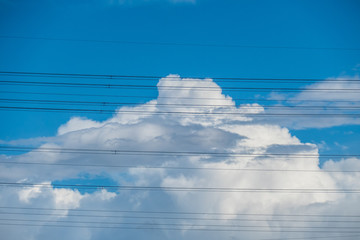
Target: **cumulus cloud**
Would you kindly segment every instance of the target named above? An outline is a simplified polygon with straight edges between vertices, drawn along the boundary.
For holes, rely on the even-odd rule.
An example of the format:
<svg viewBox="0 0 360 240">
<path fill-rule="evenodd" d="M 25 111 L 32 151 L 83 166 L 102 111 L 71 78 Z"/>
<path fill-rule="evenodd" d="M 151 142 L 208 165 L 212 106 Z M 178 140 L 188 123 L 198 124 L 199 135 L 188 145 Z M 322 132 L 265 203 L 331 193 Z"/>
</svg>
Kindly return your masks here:
<svg viewBox="0 0 360 240">
<path fill-rule="evenodd" d="M 355 158 L 326 162 L 323 168 L 319 167 L 318 149 L 316 145 L 303 142 L 281 125 L 256 121 L 253 114 L 262 114 L 265 110 L 260 105 L 249 113 L 248 105 L 237 106 L 230 96 L 225 96 L 219 86 L 210 79 L 182 79 L 177 74 L 160 79 L 158 84 L 159 94 L 158 98 L 134 107 L 119 107 L 111 118 L 101 122 L 81 117 L 74 117 L 59 127 L 57 135 L 48 139 L 37 149 L 21 155 L 2 155 L 0 160 L 27 163 L 37 162 L 45 165 L 1 164 L 0 169 L 2 182 L 33 183 L 46 183 L 54 186 L 34 186 L 26 188 L 0 188 L 0 206 L 13 206 L 21 209 L 6 209 L 7 215 L 0 211 L 5 217 L 15 219 L 14 215 L 22 221 L 8 221 L 4 223 L 29 224 L 28 219 L 34 227 L 1 225 L 2 239 L 45 239 L 68 236 L 84 239 L 141 239 L 229 239 L 306 238 L 323 236 L 325 230 L 329 236 L 338 233 L 325 227 L 344 227 L 342 223 L 329 225 L 327 214 L 347 214 L 360 215 L 357 205 L 359 199 L 357 194 L 296 191 L 290 192 L 280 192 L 275 189 L 350 189 L 358 187 L 359 173 L 347 173 L 345 169 L 355 169 L 360 164 L 360 160 Z M 53 183 L 62 183 L 132 186 L 145 187 L 142 191 L 108 188 L 89 191 L 79 188 L 60 188 Z M 46 151 L 50 148 L 119 150 L 110 154 Z M 239 191 L 239 189 L 273 189 L 274 191 Z M 207 86 L 213 90 L 211 96 L 200 89 Z M 66 225 L 67 227 L 52 227 L 46 225 Z M 183 86 L 181 91 L 170 86 Z M 281 169 L 290 171 L 261 171 Z M 27 208 L 46 208 L 34 211 Z M 181 188 L 183 191 L 174 191 L 174 187 Z M 146 187 L 161 187 L 153 190 Z M 310 171 L 292 171 L 297 169 Z M 35 215 L 39 211 L 44 215 Z M 349 230 L 345 228 L 339 233 Z M 238 169 L 253 169 L 248 171 Z"/>
</svg>

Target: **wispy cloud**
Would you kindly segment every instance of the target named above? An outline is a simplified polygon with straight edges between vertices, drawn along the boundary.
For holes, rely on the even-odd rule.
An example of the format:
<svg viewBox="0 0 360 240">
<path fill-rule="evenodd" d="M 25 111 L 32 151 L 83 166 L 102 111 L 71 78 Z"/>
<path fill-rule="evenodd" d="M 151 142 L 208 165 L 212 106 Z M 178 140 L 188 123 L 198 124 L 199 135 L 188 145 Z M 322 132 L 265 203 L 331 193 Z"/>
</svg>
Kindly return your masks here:
<svg viewBox="0 0 360 240">
<path fill-rule="evenodd" d="M 358 116 L 351 117 L 345 115 L 357 113 L 356 107 L 359 107 L 360 97 L 359 91 L 360 87 L 360 78 L 357 76 L 341 76 L 343 77 L 333 78 L 330 80 L 325 79 L 319 82 L 305 86 L 305 90 L 296 94 L 283 94 L 275 93 L 270 95 L 269 99 L 278 100 L 279 102 L 278 106 L 282 106 L 286 109 L 282 113 L 294 113 L 293 109 L 296 109 L 296 113 L 300 114 L 336 114 L 332 117 L 321 117 L 316 119 L 316 121 L 312 118 L 292 117 L 294 118 L 278 118 L 274 121 L 282 125 L 295 129 L 314 128 L 327 128 L 335 126 L 350 125 L 360 125 L 360 120 Z M 277 110 L 267 110 L 268 114 Z M 316 108 L 318 106 L 322 106 L 324 107 Z M 311 107 L 316 107 L 312 109 Z"/>
</svg>

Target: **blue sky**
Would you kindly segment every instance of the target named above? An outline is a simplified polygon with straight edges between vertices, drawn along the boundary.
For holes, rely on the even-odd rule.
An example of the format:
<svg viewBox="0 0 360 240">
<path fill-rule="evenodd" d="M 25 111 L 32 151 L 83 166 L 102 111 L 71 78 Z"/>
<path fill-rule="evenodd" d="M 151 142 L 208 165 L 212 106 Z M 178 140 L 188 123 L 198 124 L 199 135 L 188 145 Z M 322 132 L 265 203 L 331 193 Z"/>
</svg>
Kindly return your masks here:
<svg viewBox="0 0 360 240">
<path fill-rule="evenodd" d="M 360 106 L 360 95 L 355 89 L 353 93 L 315 92 L 317 88 L 331 88 L 332 80 L 339 80 L 335 88 L 359 88 L 360 60 L 360 3 L 356 0 L 320 0 L 316 1 L 258 0 L 192 0 L 65 0 L 61 1 L 49 0 L 0 0 L 0 72 L 65 73 L 144 76 L 160 76 L 152 81 L 139 81 L 125 80 L 124 84 L 144 84 L 154 86 L 152 90 L 113 88 L 83 88 L 15 85 L 2 83 L 0 94 L 2 99 L 12 98 L 36 100 L 74 101 L 134 103 L 125 108 L 121 105 L 103 106 L 79 106 L 114 111 L 101 114 L 58 112 L 0 111 L 0 143 L 4 146 L 52 147 L 95 149 L 127 148 L 131 150 L 194 151 L 195 146 L 204 151 L 232 152 L 245 151 L 270 153 L 274 151 L 309 154 L 359 155 L 360 118 L 320 118 L 284 117 L 243 119 L 222 115 L 226 109 L 212 109 L 220 115 L 214 119 L 205 117 L 156 116 L 157 111 L 170 111 L 162 105 L 160 96 L 176 96 L 175 103 L 186 104 L 191 96 L 204 96 L 195 87 L 212 87 L 223 91 L 214 95 L 235 106 L 228 109 L 239 113 L 246 111 L 246 104 L 258 104 L 265 107 L 264 113 L 272 113 L 271 106 L 314 106 L 324 104 L 334 109 L 321 109 L 316 113 L 327 114 L 359 113 L 357 109 L 343 110 L 339 106 Z M 202 172 L 186 173 L 161 170 L 123 169 L 99 168 L 69 169 L 65 167 L 45 166 L 37 168 L 22 166 L 15 167 L 8 165 L 1 170 L 0 179 L 5 181 L 55 183 L 53 190 L 38 189 L 13 191 L 8 198 L 0 199 L 2 206 L 13 202 L 18 206 L 47 206 L 71 209 L 102 208 L 111 209 L 115 206 L 138 210 L 167 209 L 194 211 L 194 209 L 240 213 L 255 201 L 253 210 L 276 212 L 306 211 L 322 214 L 327 211 L 338 213 L 343 205 L 348 205 L 347 212 L 359 198 L 346 196 L 341 200 L 330 197 L 311 197 L 299 200 L 299 205 L 292 205 L 292 197 L 277 200 L 270 204 L 269 196 L 259 197 L 259 202 L 244 197 L 244 205 L 236 204 L 241 200 L 228 194 L 224 198 L 195 196 L 193 200 L 184 195 L 165 192 L 137 194 L 124 193 L 56 187 L 55 184 L 150 185 L 210 186 L 203 183 L 220 183 L 224 185 L 236 182 L 274 183 L 275 187 L 283 187 L 282 183 L 289 182 L 293 188 L 308 186 L 357 188 L 358 172 L 349 178 L 324 174 L 319 177 L 310 174 L 297 180 L 291 176 L 265 179 L 244 175 L 238 179 L 232 175 L 219 177 Z M 22 153 L 2 151 L 1 159 L 23 162 L 39 161 L 49 163 L 71 163 L 79 161 L 115 165 L 119 159 L 128 164 L 148 164 L 148 160 L 132 156 L 101 156 L 48 154 L 35 152 Z M 355 169 L 360 166 L 358 158 L 320 158 L 298 163 L 270 158 L 249 160 L 247 167 L 275 168 L 281 166 L 292 168 L 318 168 L 318 160 L 323 170 L 337 170 Z M 14 76 L 0 74 L 3 81 L 29 81 L 119 84 L 117 79 L 86 79 Z M 309 82 L 227 83 L 217 78 L 230 78 L 317 79 Z M 231 156 L 222 161 L 211 158 L 204 162 L 186 158 L 184 164 L 191 167 L 216 166 L 245 167 L 233 164 Z M 191 77 L 195 82 L 187 93 L 163 89 L 173 79 L 180 79 L 180 87 L 189 86 L 181 78 Z M 116 109 L 147 109 L 155 114 L 149 118 L 115 114 Z M 302 88 L 297 92 L 255 91 L 233 91 L 230 87 L 285 88 Z M 91 231 L 87 235 L 79 230 L 66 232 L 81 239 L 98 239 L 111 233 Z M 43 239 L 55 233 L 43 227 L 38 235 L 31 233 L 34 239 Z M 164 165 L 178 164 L 173 156 L 166 161 L 152 156 L 151 160 Z M 203 239 L 205 235 L 175 235 L 174 239 Z M 153 239 L 169 238 L 168 232 L 154 233 Z M 0 100 L 0 105 L 21 106 L 49 106 L 4 103 Z M 141 238 L 143 234 L 126 233 L 124 237 Z M 10 228 L 6 240 L 18 235 Z M 300 99 L 320 99 L 324 102 L 304 102 Z M 258 235 L 240 235 L 247 239 L 258 239 Z M 232 238 L 231 234 L 219 235 L 209 237 Z M 194 206 L 183 205 L 183 201 L 194 201 Z M 155 101 L 155 110 L 146 102 Z M 300 237 L 280 234 L 275 237 Z M 279 209 L 282 203 L 290 208 Z M 62 104 L 60 107 L 77 108 Z M 226 94 L 235 100 L 225 99 Z M 205 78 L 215 78 L 210 83 Z M 173 105 L 172 100 L 162 100 Z M 206 109 L 194 109 L 200 113 Z M 328 206 L 330 202 L 334 203 L 333 208 Z M 127 98 L 123 95 L 140 97 Z M 50 94 L 32 94 L 37 92 Z"/>
<path fill-rule="evenodd" d="M 360 18 L 358 13 L 359 5 L 356 1 L 223 1 L 202 0 L 193 2 L 149 1 L 64 1 L 59 2 L 55 1 L 1 1 L 0 27 L 2 36 L 10 36 L 90 40 L 169 43 L 181 43 L 258 46 L 326 48 L 357 48 L 360 37 L 358 29 Z M 108 74 L 165 76 L 172 73 L 184 76 L 213 77 L 318 78 L 322 79 L 341 76 L 356 76 L 359 72 L 360 50 L 334 50 L 222 47 L 174 46 L 85 42 L 56 41 L 1 38 L 1 49 L 0 64 L 1 70 L 14 71 Z M 0 138 L 6 140 L 53 135 L 59 125 L 66 121 L 72 115 L 66 114 L 54 114 L 2 112 L 9 117 L 1 118 L 2 126 L 7 126 L 1 133 Z M 106 116 L 92 115 L 91 118 L 105 120 Z M 237 93 L 231 92 L 233 98 Z"/>
</svg>

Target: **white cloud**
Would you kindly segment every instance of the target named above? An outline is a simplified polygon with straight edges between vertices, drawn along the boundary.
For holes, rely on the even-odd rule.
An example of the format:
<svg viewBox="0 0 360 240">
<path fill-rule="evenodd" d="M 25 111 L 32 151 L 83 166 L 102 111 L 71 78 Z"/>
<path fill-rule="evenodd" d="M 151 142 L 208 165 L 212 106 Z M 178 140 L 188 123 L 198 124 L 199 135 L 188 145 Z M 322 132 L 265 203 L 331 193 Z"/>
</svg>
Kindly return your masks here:
<svg viewBox="0 0 360 240">
<path fill-rule="evenodd" d="M 60 126 L 58 129 L 58 135 L 66 134 L 66 133 L 80 130 L 85 129 L 96 128 L 101 126 L 102 124 L 98 122 L 88 119 L 84 118 L 74 117 L 64 125 Z"/>
<path fill-rule="evenodd" d="M 19 197 L 20 201 L 27 203 L 29 203 L 31 199 L 36 198 L 42 193 L 42 186 L 33 186 L 35 187 L 27 188 L 26 188 L 18 192 Z"/>
<path fill-rule="evenodd" d="M 295 108 L 290 108 L 280 111 L 284 114 L 332 114 L 351 114 L 358 113 L 350 107 L 357 107 L 360 100 L 360 95 L 358 89 L 360 89 L 360 81 L 353 81 L 356 80 L 360 80 L 359 76 L 342 76 L 344 77 L 333 78 L 312 84 L 306 86 L 304 91 L 296 94 L 284 94 L 274 93 L 270 95 L 270 99 L 276 99 L 282 102 L 280 106 L 285 107 L 291 105 Z M 298 117 L 277 117 L 273 119 L 266 119 L 267 123 L 270 121 L 294 129 L 317 128 L 327 128 L 335 126 L 350 125 L 360 125 L 360 120 L 358 116 L 351 117 L 351 116 L 342 117 L 336 116 L 305 118 L 300 116 Z M 305 109 L 301 109 L 300 106 L 310 107 L 319 106 L 327 106 L 329 108 Z M 267 109 L 266 112 L 269 113 L 280 112 L 276 109 Z M 338 90 L 341 89 L 354 89 L 353 91 L 349 90 Z"/>
<path fill-rule="evenodd" d="M 55 204 L 56 208 L 78 208 L 80 204 L 80 200 L 84 197 L 76 190 L 75 191 L 68 189 L 55 189 L 53 190 L 54 194 Z"/>
<path fill-rule="evenodd" d="M 240 153 L 244 155 L 216 155 L 204 154 L 195 156 L 170 154 L 164 155 L 82 154 L 39 152 L 35 151 L 17 156 L 0 156 L 2 160 L 10 161 L 56 163 L 63 164 L 138 165 L 150 167 L 188 167 L 192 170 L 182 170 L 154 168 L 78 167 L 74 166 L 0 165 L 1 181 L 48 183 L 55 181 L 83 179 L 84 172 L 94 183 L 99 176 L 109 178 L 114 184 L 123 185 L 202 188 L 307 189 L 324 189 L 359 188 L 358 173 L 326 172 L 319 167 L 318 149 L 315 144 L 304 143 L 285 128 L 276 124 L 262 123 L 244 115 L 247 110 L 246 105 L 237 107 L 231 98 L 222 94 L 221 88 L 210 79 L 182 79 L 175 74 L 158 81 L 159 97 L 145 104 L 134 107 L 122 107 L 109 119 L 101 122 L 79 117 L 73 118 L 59 127 L 57 136 L 50 138 L 40 148 L 52 147 L 90 149 L 123 149 L 141 151 Z M 324 214 L 360 214 L 357 204 L 360 199 L 357 194 L 302 193 L 246 192 L 208 192 L 159 190 L 155 191 L 124 191 L 117 189 L 113 192 L 102 189 L 87 193 L 70 189 L 34 187 L 23 189 L 11 188 L 0 188 L 0 206 L 63 208 L 60 212 L 55 210 L 46 212 L 59 215 L 45 216 L 41 219 L 50 221 L 57 220 L 102 222 L 90 226 L 103 226 L 104 222 L 128 223 L 139 222 L 143 224 L 126 226 L 139 227 L 150 226 L 145 224 L 181 224 L 200 225 L 202 229 L 214 229 L 206 225 L 222 224 L 262 226 L 266 230 L 279 232 L 241 232 L 221 231 L 217 232 L 154 230 L 123 230 L 108 228 L 78 228 L 20 227 L 22 232 L 18 233 L 18 227 L 1 227 L 2 239 L 48 239 L 54 237 L 75 236 L 80 239 L 132 239 L 238 239 L 288 238 L 295 237 L 309 238 L 319 236 L 313 228 L 306 229 L 307 233 L 297 233 L 285 232 L 291 227 L 329 227 Z M 329 161 L 324 164 L 324 169 L 341 171 L 360 168 L 360 160 L 353 158 L 340 161 Z M 282 216 L 283 222 L 275 222 L 278 214 L 321 214 L 316 225 L 310 221 L 313 217 L 301 217 L 305 222 L 293 222 Z M 207 215 L 174 215 L 141 213 L 118 213 L 115 209 L 143 211 L 207 212 Z M 260 169 L 309 169 L 315 172 L 234 171 L 241 168 Z M 244 215 L 250 213 L 266 213 L 271 215 L 259 216 L 264 222 L 253 222 L 255 218 Z M 198 87 L 210 87 L 214 90 L 209 100 L 197 99 L 210 96 Z M 212 105 L 207 107 L 170 107 L 170 104 Z M 178 115 L 169 111 L 196 111 L 197 115 Z M 175 84 L 187 88 L 182 91 L 166 88 Z M 301 154 L 297 157 L 270 155 L 274 153 Z M 149 111 L 145 116 L 124 111 Z M 160 216 L 179 217 L 183 219 L 159 219 Z M 40 220 L 39 216 L 28 215 L 26 219 Z M 219 171 L 202 168 L 225 168 L 230 170 Z M 217 221 L 203 220 L 200 218 L 221 218 Z M 104 210 L 106 212 L 88 212 L 87 209 Z M 223 212 L 234 215 L 210 215 L 219 212 Z M 82 214 L 98 215 L 97 217 L 75 216 Z M 268 156 L 246 155 L 248 154 L 269 154 Z M 140 219 L 135 218 L 144 215 L 150 218 Z M 254 114 L 264 112 L 261 107 Z M 225 114 L 230 111 L 238 115 Z M 247 217 L 248 221 L 238 221 Z M 206 113 L 222 113 L 212 115 Z"/>
</svg>

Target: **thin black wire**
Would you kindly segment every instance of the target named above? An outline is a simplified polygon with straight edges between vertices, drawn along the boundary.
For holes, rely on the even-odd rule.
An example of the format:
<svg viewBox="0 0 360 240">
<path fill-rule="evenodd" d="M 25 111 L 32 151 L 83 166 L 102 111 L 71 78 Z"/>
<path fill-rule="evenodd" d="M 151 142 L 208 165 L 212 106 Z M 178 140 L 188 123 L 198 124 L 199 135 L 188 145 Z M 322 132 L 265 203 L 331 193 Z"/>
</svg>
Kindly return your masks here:
<svg viewBox="0 0 360 240">
<path fill-rule="evenodd" d="M 175 76 L 169 75 L 165 78 L 172 79 L 171 82 L 199 82 L 199 79 L 210 79 L 215 80 L 222 83 L 263 83 L 271 83 L 275 82 L 279 84 L 282 83 L 310 83 L 324 81 L 328 83 L 333 83 L 331 82 L 340 83 L 344 82 L 347 83 L 353 83 L 357 84 L 360 80 L 356 79 L 327 79 L 305 78 L 240 78 L 216 77 L 215 78 L 201 77 L 184 77 L 179 80 L 180 76 Z M 19 77 L 35 77 L 50 78 L 73 79 L 100 80 L 107 80 L 138 81 L 156 81 L 165 77 L 156 76 L 148 76 L 114 75 L 100 75 L 84 74 L 50 73 L 38 73 L 16 72 L 0 72 L 0 76 Z"/>
<path fill-rule="evenodd" d="M 94 76 L 58 75 L 34 75 L 3 73 L 0 72 L 0 76 L 13 77 L 24 77 L 49 78 L 72 79 L 100 80 L 123 81 L 129 81 L 133 82 L 136 81 L 154 81 L 158 82 L 162 78 L 168 78 L 172 79 L 171 82 L 178 82 L 185 83 L 194 82 L 198 83 L 200 79 L 208 79 L 215 80 L 219 83 L 269 83 L 273 84 L 275 82 L 279 84 L 288 83 L 286 84 L 299 83 L 313 83 L 322 81 L 326 81 L 328 83 L 337 83 L 358 84 L 360 80 L 354 79 L 319 79 L 303 78 L 305 79 L 297 78 L 278 78 L 280 79 L 272 78 L 217 78 L 199 77 L 185 78 L 181 77 L 177 77 L 169 75 L 165 77 L 149 78 L 145 76 L 144 77 L 134 76 L 126 76 L 118 77 L 111 75 L 108 76 L 104 75 L 103 77 L 99 76 L 93 77 Z M 179 80 L 176 78 L 182 78 Z"/>
<path fill-rule="evenodd" d="M 40 95 L 63 96 L 70 96 L 93 97 L 105 97 L 128 98 L 140 98 L 142 99 L 147 98 L 166 99 L 179 99 L 179 97 L 163 96 L 149 96 L 143 95 L 145 96 L 123 95 L 114 95 L 108 94 L 104 95 L 100 94 L 90 94 L 72 93 L 38 92 L 32 92 L 10 91 L 0 91 L 0 93 L 11 94 L 25 94 Z M 247 101 L 280 102 L 320 102 L 322 103 L 330 101 L 328 99 L 324 100 L 314 99 L 300 99 L 296 100 L 272 99 L 267 99 L 245 98 L 231 98 L 232 100 L 241 101 Z M 228 99 L 220 98 L 203 98 L 185 97 L 181 97 L 181 100 L 208 100 L 225 101 L 229 101 Z M 349 103 L 353 103 L 360 102 L 359 100 L 355 99 L 351 100 L 335 100 L 331 103 L 344 102 Z"/>
<path fill-rule="evenodd" d="M 60 87 L 69 87 L 92 88 L 102 88 L 109 89 L 113 88 L 118 89 L 131 89 L 152 90 L 156 89 L 173 90 L 186 90 L 207 91 L 213 91 L 218 92 L 221 87 L 217 87 L 183 86 L 178 86 L 174 85 L 166 86 L 142 85 L 126 84 L 110 84 L 92 83 L 56 82 L 34 81 L 24 81 L 4 80 L 0 80 L 3 85 L 10 85 L 37 86 Z M 285 87 L 281 88 L 269 87 L 222 87 L 221 89 L 226 91 L 247 92 L 279 91 L 284 92 L 290 92 L 305 91 L 318 92 L 327 91 L 334 92 L 332 91 L 341 92 L 354 92 L 360 91 L 360 88 L 307 88 L 301 87 L 295 88 Z"/>
<path fill-rule="evenodd" d="M 0 161 L 0 164 L 5 164 L 28 165 L 36 165 L 55 166 L 88 167 L 93 167 L 98 168 L 96 167 L 115 168 L 127 168 L 150 169 L 156 169 L 179 170 L 197 170 L 220 171 L 238 171 L 261 172 L 296 172 L 317 173 L 360 173 L 360 170 L 329 170 L 321 169 L 317 170 L 305 169 L 265 169 L 243 168 L 226 168 L 204 167 L 179 167 L 159 166 L 123 165 L 111 165 L 89 164 L 85 164 L 63 163 L 53 163 L 31 162 L 18 162 Z"/>
<path fill-rule="evenodd" d="M 122 213 L 132 213 L 139 214 L 137 213 L 156 214 L 169 214 L 174 215 L 172 214 L 185 215 L 217 215 L 224 216 L 222 215 L 231 216 L 269 216 L 274 217 L 272 216 L 281 217 L 320 217 L 353 218 L 360 218 L 360 215 L 348 215 L 340 214 L 342 215 L 334 214 L 287 214 L 265 213 L 230 213 L 218 212 L 214 213 L 208 212 L 196 212 L 162 211 L 154 211 L 132 210 L 123 210 L 113 209 L 109 210 L 103 209 L 79 209 L 59 208 L 55 208 L 33 207 L 24 207 L 4 206 L 0 206 L 0 209 L 16 209 L 29 210 L 60 211 L 64 211 L 87 212 L 99 212 Z"/>
<path fill-rule="evenodd" d="M 304 219 L 264 219 L 242 218 L 219 218 L 210 217 L 212 218 L 206 217 L 185 217 L 163 216 L 141 216 L 135 215 L 137 216 L 131 215 L 105 215 L 83 214 L 77 214 L 69 213 L 65 216 L 72 217 L 108 218 L 135 219 L 149 219 L 168 220 L 166 221 L 173 220 L 194 220 L 199 221 L 197 220 L 208 221 L 225 221 L 244 222 L 242 221 L 251 222 L 285 222 L 308 223 L 360 223 L 360 220 L 337 220 L 339 219 L 334 220 L 322 219 L 318 220 L 310 219 L 302 220 Z M 27 216 L 25 215 L 34 216 L 64 216 L 64 214 L 58 213 L 42 213 L 36 212 L 32 213 L 28 212 L 8 212 L 0 211 L 0 214 L 11 215 L 16 215 Z"/>
<path fill-rule="evenodd" d="M 315 154 L 300 154 L 278 153 L 267 153 L 261 154 L 247 153 L 225 152 L 216 152 L 194 151 L 172 151 L 150 150 L 140 150 L 118 149 L 97 149 L 75 148 L 59 148 L 43 147 L 39 148 L 35 147 L 11 146 L 0 145 L 0 150 L 5 150 L 7 149 L 21 151 L 19 150 L 46 151 L 50 152 L 53 151 L 60 152 L 64 152 L 68 151 L 72 153 L 78 152 L 81 153 L 95 153 L 108 154 L 115 155 L 123 153 L 136 153 L 152 155 L 158 155 L 158 154 L 175 156 L 185 156 L 204 155 L 227 156 L 283 156 L 290 157 L 288 156 L 299 157 L 360 157 L 360 154 L 321 154 L 323 155 Z"/>
<path fill-rule="evenodd" d="M 40 104 L 44 104 L 67 105 L 73 105 L 77 106 L 80 105 L 84 105 L 89 106 L 89 105 L 105 107 L 109 106 L 128 105 L 139 105 L 139 103 L 133 102 L 122 102 L 100 101 L 85 101 L 65 100 L 43 99 L 29 99 L 7 98 L 0 98 L 0 102 L 9 103 L 17 103 Z M 316 109 L 314 110 L 324 109 L 322 110 L 330 109 L 345 110 L 360 109 L 360 106 L 352 106 L 354 105 L 346 106 L 329 106 L 325 105 L 321 106 L 317 105 L 296 105 L 292 106 L 264 105 L 257 106 L 239 106 L 243 109 L 255 109 L 270 108 L 292 110 L 299 108 L 302 109 Z M 186 104 L 166 103 L 168 104 L 160 103 L 146 103 L 146 106 L 171 106 L 175 108 L 192 107 L 198 108 L 205 107 L 235 107 L 235 104 L 226 104 L 228 105 L 220 104 L 213 104 L 209 105 L 203 104 Z"/>
<path fill-rule="evenodd" d="M 163 153 L 153 153 L 141 152 L 137 151 L 133 152 L 127 151 L 110 153 L 112 152 L 102 152 L 80 151 L 76 151 L 64 150 L 60 151 L 52 150 L 47 150 L 35 149 L 30 152 L 50 153 L 73 154 L 79 154 L 104 155 L 129 156 L 148 156 L 167 157 L 171 156 L 175 157 L 188 156 L 204 156 L 208 157 L 208 156 L 220 158 L 224 157 L 235 156 L 238 158 L 259 157 L 268 156 L 266 157 L 272 156 L 276 156 L 276 158 L 288 158 L 292 159 L 301 158 L 301 159 L 305 158 L 326 158 L 330 156 L 301 156 L 292 154 L 288 154 L 288 156 L 282 155 L 276 155 L 272 154 L 266 155 L 256 155 L 258 156 L 250 155 L 235 155 L 230 153 L 226 155 L 227 154 L 219 155 L 214 155 L 210 153 L 209 154 L 203 153 L 205 154 L 187 154 L 181 153 L 177 154 Z M 21 149 L 6 149 L 2 148 L 1 151 L 14 152 L 28 152 L 31 150 Z M 350 155 L 333 156 L 330 158 L 342 158 Z M 177 158 L 177 160 L 183 160 L 178 158 Z"/>
<path fill-rule="evenodd" d="M 259 118 L 264 117 L 290 117 L 294 116 L 299 117 L 315 117 L 320 118 L 320 117 L 343 118 L 355 118 L 360 117 L 360 113 L 257 113 L 235 112 L 213 112 L 175 111 L 163 111 L 129 110 L 119 110 L 99 109 L 77 108 L 61 108 L 39 107 L 8 106 L 0 106 L 0 110 L 7 111 L 21 111 L 44 112 L 56 112 L 79 113 L 106 114 L 133 114 L 149 116 L 154 115 L 159 115 L 178 114 L 188 116 L 186 115 L 207 116 L 214 116 L 225 115 L 229 116 L 234 115 L 244 117 L 255 117 Z"/>
<path fill-rule="evenodd" d="M 107 189 L 128 190 L 151 191 L 181 191 L 210 192 L 234 192 L 261 193 L 265 192 L 278 193 L 339 193 L 360 193 L 360 189 L 347 189 L 305 188 L 300 188 L 296 189 L 292 188 L 241 188 L 219 187 L 176 187 L 154 186 L 139 186 L 117 185 L 106 185 L 84 184 L 59 184 L 51 183 L 53 184 L 39 183 L 30 183 L 8 182 L 0 182 L 0 186 L 7 187 L 33 187 L 56 188 L 67 188 L 90 189 Z"/>
<path fill-rule="evenodd" d="M 0 102 L 10 104 L 10 106 L 15 106 L 13 104 L 27 104 L 31 106 L 34 105 L 52 105 L 64 107 L 65 106 L 74 106 L 78 107 L 85 106 L 97 106 L 102 108 L 94 110 L 106 110 L 103 108 L 108 107 L 115 108 L 119 106 L 126 106 L 130 105 L 132 106 L 141 104 L 137 103 L 121 103 L 117 105 L 115 103 L 105 102 L 89 102 L 89 103 L 78 101 L 67 101 L 45 100 L 4 100 L 0 99 Z M 308 111 L 303 113 L 311 113 L 311 111 L 327 110 L 333 110 L 352 111 L 359 110 L 360 106 L 324 106 L 304 106 L 300 105 L 290 106 L 279 106 L 263 105 L 258 106 L 238 106 L 243 110 L 254 110 L 273 109 L 287 112 Z M 156 107 L 169 106 L 173 109 L 182 109 L 186 108 L 197 109 L 204 109 L 221 108 L 223 109 L 227 107 L 237 107 L 233 105 L 197 105 L 183 104 L 185 105 L 177 104 L 154 104 L 146 103 L 146 106 Z M 113 110 L 111 109 L 105 109 L 108 110 Z"/>
<path fill-rule="evenodd" d="M 83 221 L 61 220 L 52 220 L 30 219 L 18 219 L 4 218 L 0 218 L 0 221 L 36 222 L 47 223 L 47 222 L 56 223 L 64 223 L 87 224 L 94 224 L 117 225 L 130 225 L 153 226 L 162 227 L 167 226 L 182 227 L 208 227 L 206 228 L 213 227 L 221 227 L 221 229 L 248 228 L 267 229 L 275 226 L 263 225 L 243 225 L 221 224 L 194 224 L 164 223 L 142 222 L 108 222 L 100 221 L 102 222 L 96 221 Z M 286 226 L 276 226 L 277 228 L 288 229 L 359 229 L 358 226 L 319 226 L 290 226 L 284 225 Z"/>
<path fill-rule="evenodd" d="M 288 46 L 271 46 L 251 45 L 229 44 L 221 44 L 199 43 L 190 43 L 168 42 L 142 41 L 135 41 L 113 40 L 107 40 L 85 39 L 62 38 L 44 37 L 17 36 L 11 35 L 1 35 L 0 38 L 7 39 L 37 40 L 48 41 L 55 41 L 78 42 L 96 43 L 119 44 L 144 45 L 169 46 L 175 46 L 180 47 L 178 46 L 189 47 L 206 47 L 229 48 L 239 48 L 262 49 L 283 49 L 306 50 L 324 50 L 347 51 L 360 51 L 360 48 L 331 47 L 310 47 Z"/>
<path fill-rule="evenodd" d="M 222 232 L 271 232 L 306 233 L 360 233 L 360 231 L 339 231 L 319 230 L 306 231 L 304 230 L 274 230 L 252 229 L 227 229 L 205 228 L 165 228 L 147 227 L 143 227 L 139 226 L 135 227 L 122 227 L 104 226 L 100 226 L 68 225 L 52 225 L 46 224 L 42 225 L 38 224 L 31 224 L 9 223 L 1 223 L 0 225 L 21 226 L 28 226 L 51 227 L 59 227 L 82 228 L 97 228 L 104 229 L 139 230 L 158 230 L 181 231 L 185 231 L 183 230 L 192 231 L 199 231 Z"/>
</svg>

